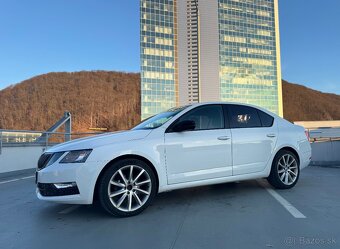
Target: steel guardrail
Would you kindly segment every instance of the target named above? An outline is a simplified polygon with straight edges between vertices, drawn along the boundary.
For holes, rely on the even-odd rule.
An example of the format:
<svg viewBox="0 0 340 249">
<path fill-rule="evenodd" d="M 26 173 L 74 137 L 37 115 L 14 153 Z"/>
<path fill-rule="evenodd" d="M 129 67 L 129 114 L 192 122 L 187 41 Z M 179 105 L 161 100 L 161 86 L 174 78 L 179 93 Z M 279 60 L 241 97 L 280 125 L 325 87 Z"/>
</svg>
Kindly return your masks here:
<svg viewBox="0 0 340 249">
<path fill-rule="evenodd" d="M 319 128 L 315 129 L 307 129 L 309 136 L 311 142 L 315 142 L 334 141 L 340 141 L 340 128 Z"/>
<path fill-rule="evenodd" d="M 43 146 L 46 148 L 53 145 L 60 143 L 65 142 L 65 135 L 70 135 L 70 137 L 74 136 L 78 137 L 90 135 L 98 135 L 106 132 L 74 132 L 70 133 L 64 132 L 52 132 L 42 131 L 22 130 L 18 130 L 0 129 L 0 156 L 2 153 L 4 147 L 14 147 L 37 146 Z M 30 137 L 30 141 L 19 142 L 5 142 L 4 139 L 10 137 L 15 140 L 16 139 L 20 139 L 26 140 L 25 134 L 36 135 L 35 137 Z M 54 135 L 59 137 L 55 137 L 61 142 L 51 142 L 49 141 Z M 36 141 L 39 137 L 43 136 L 45 134 L 44 141 Z M 15 134 L 12 136 L 7 134 Z"/>
</svg>

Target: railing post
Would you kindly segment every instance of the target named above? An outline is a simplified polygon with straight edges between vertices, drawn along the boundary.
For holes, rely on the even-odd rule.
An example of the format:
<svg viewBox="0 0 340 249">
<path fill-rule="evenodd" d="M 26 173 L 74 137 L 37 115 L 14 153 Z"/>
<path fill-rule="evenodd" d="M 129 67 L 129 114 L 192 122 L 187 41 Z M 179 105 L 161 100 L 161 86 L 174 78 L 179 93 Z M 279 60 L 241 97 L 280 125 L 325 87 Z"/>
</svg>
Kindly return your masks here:
<svg viewBox="0 0 340 249">
<path fill-rule="evenodd" d="M 45 144 L 45 151 L 47 149 L 48 145 L 49 133 L 46 133 L 45 139 L 46 137 Z"/>
<path fill-rule="evenodd" d="M 2 140 L 3 136 L 2 135 L 2 131 L 0 131 L 0 156 L 2 153 L 2 142 L 3 144 Z"/>
<path fill-rule="evenodd" d="M 65 139 L 64 141 L 66 142 L 71 140 L 72 124 L 71 114 L 69 112 L 65 112 L 64 115 L 65 117 L 69 117 L 67 121 L 65 123 L 65 134 L 64 139 Z"/>
</svg>

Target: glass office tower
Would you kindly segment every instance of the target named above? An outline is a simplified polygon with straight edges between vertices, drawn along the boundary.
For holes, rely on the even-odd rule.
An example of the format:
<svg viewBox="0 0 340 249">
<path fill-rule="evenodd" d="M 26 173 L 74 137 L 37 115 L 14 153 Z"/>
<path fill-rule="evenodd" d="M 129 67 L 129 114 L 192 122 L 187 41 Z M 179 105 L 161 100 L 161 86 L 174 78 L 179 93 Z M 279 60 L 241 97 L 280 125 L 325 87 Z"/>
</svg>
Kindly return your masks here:
<svg viewBox="0 0 340 249">
<path fill-rule="evenodd" d="M 178 73 L 176 69 L 177 65 L 177 31 L 176 8 L 176 0 L 141 0 L 140 9 L 140 23 L 141 27 L 140 31 L 141 65 L 141 109 L 142 119 L 149 117 L 162 111 L 178 105 Z"/>
<path fill-rule="evenodd" d="M 282 115 L 282 110 L 280 64 L 277 23 L 277 7 L 272 0 L 241 0 L 237 1 L 225 0 L 219 0 L 218 20 L 219 24 L 219 42 L 220 80 L 220 92 L 221 100 L 226 101 L 242 102 L 249 103 L 261 106 L 271 111 Z"/>
<path fill-rule="evenodd" d="M 207 101 L 227 101 L 256 104 L 282 116 L 282 101 L 279 36 L 278 23 L 278 0 L 141 0 L 141 91 L 142 119 L 174 106 Z"/>
</svg>

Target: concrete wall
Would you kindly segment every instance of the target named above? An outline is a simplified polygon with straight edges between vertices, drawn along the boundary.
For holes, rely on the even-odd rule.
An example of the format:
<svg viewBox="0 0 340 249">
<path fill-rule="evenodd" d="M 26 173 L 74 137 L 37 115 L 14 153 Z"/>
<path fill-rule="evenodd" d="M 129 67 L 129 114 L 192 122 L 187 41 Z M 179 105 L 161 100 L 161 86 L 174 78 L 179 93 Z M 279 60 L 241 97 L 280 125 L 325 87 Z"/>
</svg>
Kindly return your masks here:
<svg viewBox="0 0 340 249">
<path fill-rule="evenodd" d="M 218 0 L 198 0 L 199 20 L 198 24 L 199 30 L 199 37 L 198 41 L 199 53 L 199 69 L 199 81 L 198 83 L 199 99 L 193 102 L 197 102 L 216 101 L 220 100 L 219 62 L 219 36 L 218 13 Z M 195 50 L 193 53 L 193 47 L 191 47 L 188 35 L 188 20 L 187 5 L 193 5 L 192 1 L 185 0 L 177 1 L 178 7 L 178 61 L 179 83 L 179 101 L 180 105 L 185 105 L 191 103 L 190 99 L 196 99 L 189 97 L 191 91 L 188 85 L 191 81 L 195 84 L 194 80 L 190 80 L 190 72 L 197 70 L 197 62 L 194 58 Z M 193 88 L 197 88 L 196 84 Z"/>
<path fill-rule="evenodd" d="M 178 37 L 178 61 L 179 97 L 179 104 L 180 106 L 189 104 L 188 103 L 189 96 L 188 89 L 188 52 L 187 29 L 187 1 L 178 1 L 177 3 Z"/>
<path fill-rule="evenodd" d="M 213 101 L 220 101 L 220 92 L 219 69 L 219 36 L 218 13 L 218 0 L 198 0 L 198 5 L 200 13 L 200 60 L 199 68 L 200 78 L 200 102 Z"/>
<path fill-rule="evenodd" d="M 311 143 L 312 151 L 312 160 L 311 164 L 314 165 L 335 165 L 340 166 L 340 141 L 330 141 L 326 142 L 317 142 Z"/>
<path fill-rule="evenodd" d="M 0 156 L 0 173 L 2 173 L 14 171 L 34 168 L 37 166 L 37 162 L 40 156 L 44 150 L 43 146 L 25 146 L 21 147 L 3 147 Z M 312 149 L 312 165 L 335 165 L 340 166 L 340 141 L 331 141 L 327 142 L 319 142 L 311 143 Z"/>
<path fill-rule="evenodd" d="M 2 147 L 2 152 L 0 155 L 0 173 L 26 169 L 34 168 L 37 166 L 37 162 L 45 147 L 41 146 L 24 146 L 22 147 Z"/>
</svg>

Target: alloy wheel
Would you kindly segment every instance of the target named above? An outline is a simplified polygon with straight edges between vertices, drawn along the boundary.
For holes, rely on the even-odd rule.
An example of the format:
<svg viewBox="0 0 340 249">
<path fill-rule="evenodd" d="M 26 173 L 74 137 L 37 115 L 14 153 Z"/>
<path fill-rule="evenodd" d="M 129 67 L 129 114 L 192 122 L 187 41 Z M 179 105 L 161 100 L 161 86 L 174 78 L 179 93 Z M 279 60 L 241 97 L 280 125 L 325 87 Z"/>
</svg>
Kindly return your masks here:
<svg viewBox="0 0 340 249">
<path fill-rule="evenodd" d="M 284 184 L 286 185 L 290 185 L 294 183 L 296 180 L 298 176 L 298 164 L 296 160 L 292 155 L 288 154 L 284 154 L 278 161 L 277 170 L 279 177 L 280 181 Z"/>
<path fill-rule="evenodd" d="M 146 203 L 150 196 L 151 192 L 152 185 L 150 176 L 147 171 L 139 166 L 135 165 L 129 165 L 121 168 L 116 171 L 112 176 L 109 182 L 108 187 L 108 195 L 111 202 L 118 210 L 125 212 L 131 212 L 136 210 L 142 207 Z"/>
</svg>

